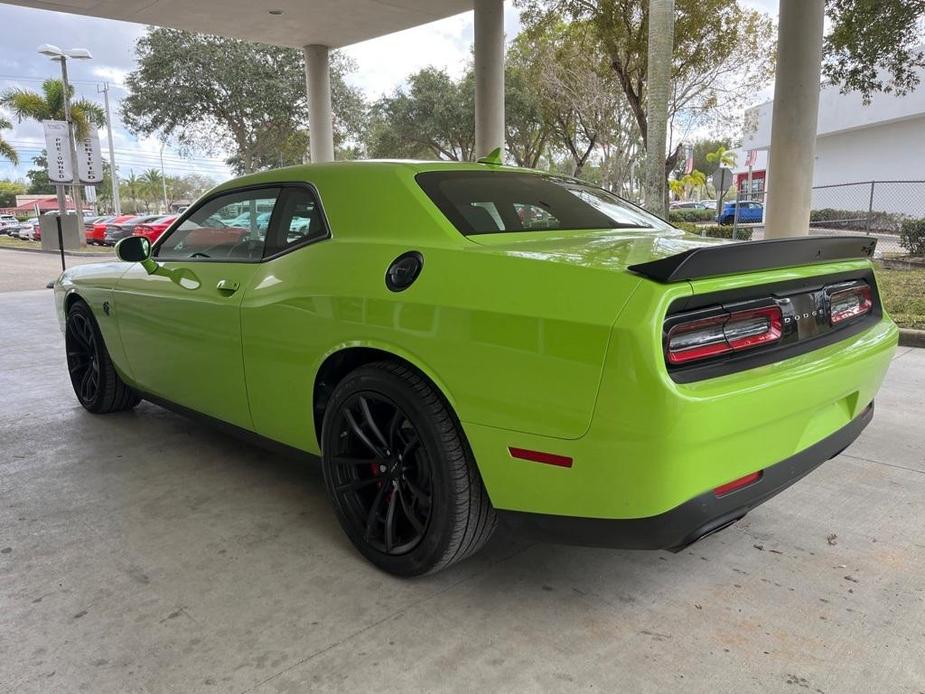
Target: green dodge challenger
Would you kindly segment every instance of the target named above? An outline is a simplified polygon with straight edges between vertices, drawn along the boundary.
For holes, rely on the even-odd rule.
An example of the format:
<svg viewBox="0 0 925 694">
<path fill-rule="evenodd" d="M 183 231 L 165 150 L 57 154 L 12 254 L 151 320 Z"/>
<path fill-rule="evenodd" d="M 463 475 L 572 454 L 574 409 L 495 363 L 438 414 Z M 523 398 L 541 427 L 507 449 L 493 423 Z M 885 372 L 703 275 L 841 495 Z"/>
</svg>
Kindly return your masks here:
<svg viewBox="0 0 925 694">
<path fill-rule="evenodd" d="M 870 260 L 876 243 L 864 237 L 813 237 L 737 244 L 692 237 L 603 190 L 569 178 L 485 163 L 345 162 L 287 168 L 243 177 L 219 186 L 195 203 L 152 246 L 141 236 L 120 241 L 117 261 L 65 271 L 54 285 L 70 375 L 79 402 L 94 414 L 125 410 L 145 399 L 293 449 L 320 455 L 327 489 L 344 532 L 367 559 L 388 572 L 407 577 L 439 570 L 479 550 L 499 522 L 521 533 L 553 541 L 626 548 L 676 550 L 727 526 L 849 445 L 872 419 L 874 399 L 897 343 L 898 332 L 882 307 Z"/>
</svg>

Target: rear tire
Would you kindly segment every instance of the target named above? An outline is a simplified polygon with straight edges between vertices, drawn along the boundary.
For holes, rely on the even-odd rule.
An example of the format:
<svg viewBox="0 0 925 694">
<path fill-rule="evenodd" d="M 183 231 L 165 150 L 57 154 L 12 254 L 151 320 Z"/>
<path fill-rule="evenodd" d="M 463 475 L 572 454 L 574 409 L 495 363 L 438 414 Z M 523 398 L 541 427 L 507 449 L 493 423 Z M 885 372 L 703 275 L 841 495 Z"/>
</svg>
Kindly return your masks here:
<svg viewBox="0 0 925 694">
<path fill-rule="evenodd" d="M 436 572 L 476 552 L 489 540 L 498 522 L 460 425 L 440 393 L 419 372 L 399 363 L 384 361 L 357 368 L 337 385 L 325 410 L 322 432 L 323 467 L 325 484 L 342 527 L 357 549 L 373 564 L 391 574 L 407 577 Z"/>
<path fill-rule="evenodd" d="M 115 369 L 107 350 L 96 320 L 89 306 L 81 300 L 74 302 L 67 312 L 65 334 L 68 367 L 73 388 L 79 402 L 87 410 L 97 415 L 132 409 L 142 400 L 138 393 L 122 381 Z"/>
</svg>

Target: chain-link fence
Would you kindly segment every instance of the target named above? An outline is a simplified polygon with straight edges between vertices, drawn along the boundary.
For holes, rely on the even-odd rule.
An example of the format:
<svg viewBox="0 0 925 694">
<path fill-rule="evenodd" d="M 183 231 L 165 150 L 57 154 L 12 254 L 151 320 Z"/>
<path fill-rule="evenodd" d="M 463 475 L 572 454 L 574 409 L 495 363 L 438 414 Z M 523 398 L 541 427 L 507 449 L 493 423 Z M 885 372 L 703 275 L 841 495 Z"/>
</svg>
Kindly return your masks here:
<svg viewBox="0 0 925 694">
<path fill-rule="evenodd" d="M 925 180 L 910 181 L 874 181 L 813 187 L 810 223 L 810 234 L 837 235 L 851 234 L 866 235 L 877 238 L 877 256 L 909 255 L 916 244 L 915 235 L 920 234 L 925 218 Z M 736 197 L 734 209 L 727 208 L 726 218 L 718 221 L 733 225 L 733 238 L 757 240 L 764 237 L 764 210 L 767 190 L 747 194 L 743 192 Z"/>
</svg>

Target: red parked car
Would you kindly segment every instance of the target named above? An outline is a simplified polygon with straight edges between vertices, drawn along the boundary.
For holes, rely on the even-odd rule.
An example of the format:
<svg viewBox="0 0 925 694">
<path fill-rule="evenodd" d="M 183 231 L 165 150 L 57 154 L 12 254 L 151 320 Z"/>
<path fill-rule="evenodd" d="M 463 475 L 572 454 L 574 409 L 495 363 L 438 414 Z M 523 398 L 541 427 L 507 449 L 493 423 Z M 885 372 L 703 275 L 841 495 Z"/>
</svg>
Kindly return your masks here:
<svg viewBox="0 0 925 694">
<path fill-rule="evenodd" d="M 176 219 L 180 215 L 167 215 L 146 223 L 139 224 L 134 228 L 133 235 L 146 237 L 153 244 Z"/>
<path fill-rule="evenodd" d="M 96 221 L 91 225 L 85 227 L 85 237 L 88 245 L 104 245 L 105 232 L 108 224 L 115 223 L 119 223 L 130 219 L 136 215 L 124 215 L 117 217 L 104 217 Z"/>
</svg>

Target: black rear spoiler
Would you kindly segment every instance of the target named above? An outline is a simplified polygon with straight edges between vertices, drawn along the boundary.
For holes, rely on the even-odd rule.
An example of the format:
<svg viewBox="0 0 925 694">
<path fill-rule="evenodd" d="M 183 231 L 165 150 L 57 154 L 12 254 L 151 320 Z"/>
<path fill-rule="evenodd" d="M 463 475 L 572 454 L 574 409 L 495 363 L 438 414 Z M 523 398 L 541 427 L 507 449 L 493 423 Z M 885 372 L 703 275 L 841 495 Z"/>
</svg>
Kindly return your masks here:
<svg viewBox="0 0 925 694">
<path fill-rule="evenodd" d="M 715 245 L 696 248 L 671 256 L 650 262 L 628 266 L 629 270 L 662 283 L 669 283 L 701 278 L 742 273 L 850 259 L 873 257 L 877 241 L 868 237 L 850 236 L 808 236 L 802 237 Z"/>
</svg>

